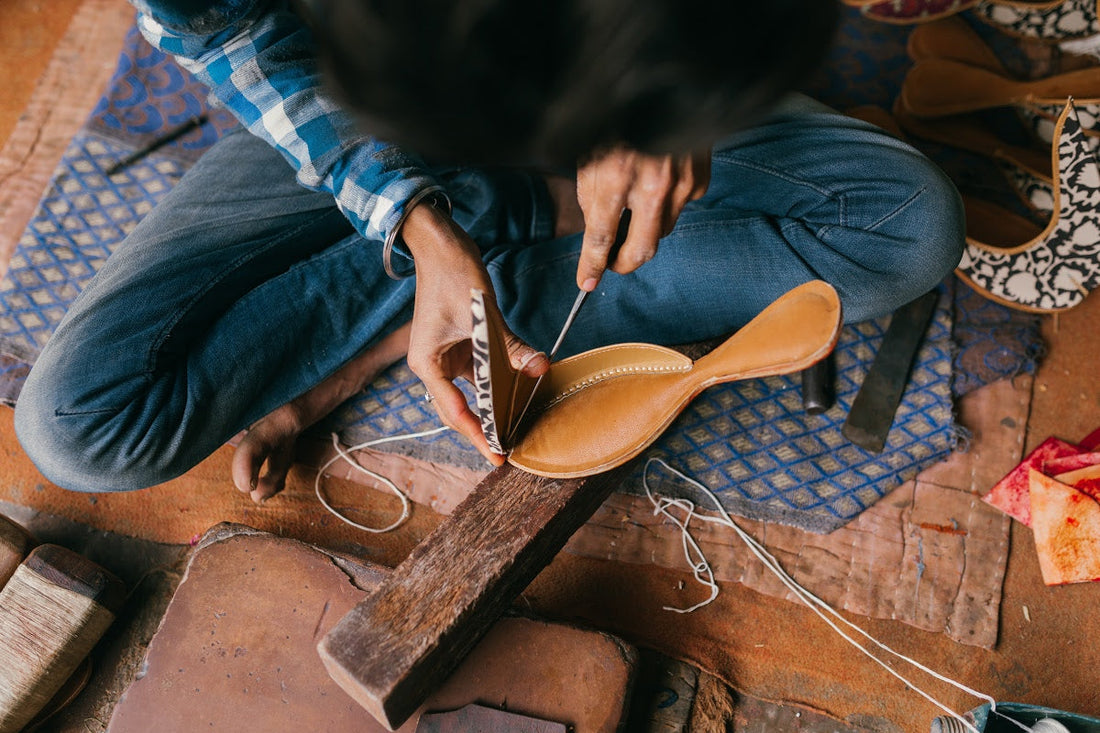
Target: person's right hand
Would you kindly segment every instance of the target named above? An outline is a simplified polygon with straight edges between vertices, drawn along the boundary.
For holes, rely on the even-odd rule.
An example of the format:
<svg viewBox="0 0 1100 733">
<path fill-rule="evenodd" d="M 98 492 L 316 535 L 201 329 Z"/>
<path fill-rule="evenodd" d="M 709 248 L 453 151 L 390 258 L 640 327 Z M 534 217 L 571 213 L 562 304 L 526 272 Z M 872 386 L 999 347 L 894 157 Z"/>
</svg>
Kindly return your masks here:
<svg viewBox="0 0 1100 733">
<path fill-rule="evenodd" d="M 622 147 L 615 147 L 597 154 L 580 168 L 577 175 L 577 197 L 584 216 L 584 232 L 577 272 L 577 286 L 586 291 L 594 290 L 607 268 L 622 275 L 632 272 L 656 255 L 660 238 L 670 233 L 686 204 L 703 196 L 709 186 L 711 162 L 709 150 L 679 155 L 653 155 Z M 619 230 L 624 211 L 630 211 L 629 228 L 623 241 L 618 241 Z"/>
<path fill-rule="evenodd" d="M 486 307 L 496 307 L 495 292 L 476 245 L 445 211 L 429 204 L 419 204 L 410 212 L 401 229 L 401 234 L 414 259 L 416 268 L 416 290 L 407 364 L 424 384 L 442 421 L 465 436 L 494 465 L 503 465 L 504 456 L 492 452 L 482 431 L 479 420 L 467 404 L 465 396 L 452 380 L 460 376 L 472 380 L 471 327 L 471 289 L 479 289 L 486 294 Z M 523 342 L 505 327 L 504 338 L 512 367 L 536 379 L 549 368 L 548 358 Z"/>
</svg>

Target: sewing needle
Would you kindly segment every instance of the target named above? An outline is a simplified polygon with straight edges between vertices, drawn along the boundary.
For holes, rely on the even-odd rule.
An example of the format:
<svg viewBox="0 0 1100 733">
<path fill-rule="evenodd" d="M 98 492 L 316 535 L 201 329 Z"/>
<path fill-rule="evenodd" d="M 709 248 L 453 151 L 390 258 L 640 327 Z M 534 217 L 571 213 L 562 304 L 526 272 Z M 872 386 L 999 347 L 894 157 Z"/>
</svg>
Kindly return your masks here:
<svg viewBox="0 0 1100 733">
<path fill-rule="evenodd" d="M 548 356 L 548 360 L 552 363 L 564 340 L 575 320 L 590 291 L 580 290 Z M 532 403 L 538 388 L 546 374 L 546 372 L 537 379 L 524 406 L 515 422 L 507 438 L 507 442 L 510 443 Z"/>
<path fill-rule="evenodd" d="M 548 360 L 552 363 L 566 336 L 574 322 L 590 291 L 581 289 L 575 299 L 571 309 L 548 356 Z M 627 236 L 631 219 L 631 210 L 625 207 L 620 214 L 620 218 L 614 243 L 608 254 L 608 264 L 613 263 L 617 257 L 619 249 L 624 242 Z M 546 373 L 537 379 L 525 404 L 507 437 L 506 443 L 510 445 L 533 401 L 535 395 Z"/>
</svg>

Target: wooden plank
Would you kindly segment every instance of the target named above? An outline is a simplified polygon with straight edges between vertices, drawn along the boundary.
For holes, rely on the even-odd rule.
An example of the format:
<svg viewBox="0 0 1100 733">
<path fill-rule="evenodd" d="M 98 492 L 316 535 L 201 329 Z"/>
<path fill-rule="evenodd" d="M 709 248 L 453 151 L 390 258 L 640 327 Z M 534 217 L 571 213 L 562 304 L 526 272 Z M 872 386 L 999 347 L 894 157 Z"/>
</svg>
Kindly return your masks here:
<svg viewBox="0 0 1100 733">
<path fill-rule="evenodd" d="M 332 678 L 381 723 L 392 730 L 400 726 L 449 674 L 509 605 L 593 513 L 629 471 L 629 464 L 596 476 L 565 480 L 538 477 L 507 464 L 489 474 L 446 522 L 424 540 L 371 595 L 344 616 L 319 644 L 318 651 Z"/>
</svg>

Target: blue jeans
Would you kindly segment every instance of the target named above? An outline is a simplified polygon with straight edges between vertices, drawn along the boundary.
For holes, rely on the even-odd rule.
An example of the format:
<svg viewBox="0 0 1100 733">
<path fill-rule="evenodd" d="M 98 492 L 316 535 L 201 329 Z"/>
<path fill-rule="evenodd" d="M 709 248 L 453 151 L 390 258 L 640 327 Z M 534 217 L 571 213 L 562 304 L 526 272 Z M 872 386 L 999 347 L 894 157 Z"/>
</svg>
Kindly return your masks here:
<svg viewBox="0 0 1100 733">
<path fill-rule="evenodd" d="M 380 246 L 356 235 L 329 197 L 298 187 L 286 162 L 262 142 L 243 132 L 229 135 L 208 152 L 126 239 L 72 306 L 28 377 L 16 409 L 16 434 L 44 476 L 62 487 L 86 491 L 130 490 L 157 484 L 182 474 L 251 423 L 306 391 L 411 317 L 415 282 L 390 280 L 381 269 Z M 848 322 L 883 315 L 934 286 L 958 263 L 965 238 L 959 194 L 941 171 L 912 148 L 872 127 L 795 96 L 766 121 L 716 146 L 707 196 L 688 205 L 653 260 L 629 276 L 607 275 L 582 311 L 563 348 L 563 355 L 614 342 L 682 343 L 723 335 L 737 329 L 785 291 L 810 279 L 825 279 L 839 290 Z M 545 186 L 537 176 L 503 171 L 447 170 L 438 172 L 455 203 L 455 216 L 480 246 L 506 319 L 519 336 L 538 349 L 548 350 L 576 294 L 575 275 L 581 236 L 552 239 L 553 211 Z"/>
</svg>

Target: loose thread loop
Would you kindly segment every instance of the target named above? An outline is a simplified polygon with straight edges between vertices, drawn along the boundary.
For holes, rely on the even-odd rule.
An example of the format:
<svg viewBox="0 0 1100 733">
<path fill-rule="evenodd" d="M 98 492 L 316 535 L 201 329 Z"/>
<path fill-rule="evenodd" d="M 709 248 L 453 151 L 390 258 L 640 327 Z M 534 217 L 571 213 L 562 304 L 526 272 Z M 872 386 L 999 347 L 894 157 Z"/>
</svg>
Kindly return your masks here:
<svg viewBox="0 0 1100 733">
<path fill-rule="evenodd" d="M 929 702 L 959 721 L 972 733 L 981 733 L 974 725 L 920 688 L 846 633 L 837 625 L 838 621 L 873 644 L 880 650 L 910 664 L 934 678 L 989 703 L 992 712 L 996 712 L 996 701 L 990 696 L 934 671 L 913 659 L 893 650 L 842 616 L 826 602 L 803 587 L 789 575 L 763 545 L 737 525 L 713 492 L 700 482 L 675 469 L 660 458 L 653 457 L 647 460 L 643 470 L 642 483 L 647 496 L 654 506 L 654 512 L 670 519 L 679 527 L 684 537 L 685 556 L 697 580 L 710 588 L 710 598 L 687 609 L 665 608 L 680 613 L 691 612 L 712 602 L 719 593 L 712 570 L 698 543 L 690 534 L 689 526 L 692 519 L 723 525 L 733 530 L 749 549 L 791 592 L 840 636 L 885 670 L 911 688 Z M 711 499 L 721 515 L 717 517 L 699 514 L 694 503 L 686 499 L 656 498 L 649 485 L 650 467 L 656 463 L 669 473 L 682 479 Z M 668 507 L 676 507 L 685 513 L 682 520 L 670 513 Z"/>
<path fill-rule="evenodd" d="M 416 433 L 385 437 L 364 442 L 346 449 L 341 446 L 336 432 L 331 434 L 332 443 L 337 454 L 318 469 L 314 487 L 317 498 L 328 511 L 344 523 L 366 532 L 379 534 L 391 531 L 402 525 L 410 515 L 410 504 L 408 498 L 391 479 L 366 468 L 353 459 L 350 452 L 392 442 L 431 436 L 449 430 L 445 425 L 441 427 Z M 323 474 L 329 467 L 343 459 L 354 469 L 384 484 L 398 497 L 402 504 L 401 516 L 388 526 L 380 528 L 366 526 L 352 520 L 329 504 L 322 491 L 321 487 Z"/>
</svg>

